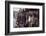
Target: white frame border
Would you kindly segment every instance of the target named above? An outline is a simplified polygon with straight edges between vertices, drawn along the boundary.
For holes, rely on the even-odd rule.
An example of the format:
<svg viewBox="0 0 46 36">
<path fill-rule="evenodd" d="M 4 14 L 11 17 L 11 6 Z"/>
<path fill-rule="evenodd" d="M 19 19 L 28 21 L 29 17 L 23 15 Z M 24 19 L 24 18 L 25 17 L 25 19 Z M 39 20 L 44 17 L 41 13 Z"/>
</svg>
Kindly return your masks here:
<svg viewBox="0 0 46 36">
<path fill-rule="evenodd" d="M 42 6 L 30 5 L 24 5 L 14 4 L 10 4 L 10 32 L 15 32 L 26 31 L 38 31 L 42 30 L 42 26 L 43 28 L 42 23 L 42 19 L 43 21 L 42 17 L 43 13 L 42 15 Z M 39 18 L 40 16 L 39 22 L 40 26 L 39 24 L 40 27 L 34 27 L 22 28 L 13 28 L 13 9 L 14 7 L 19 8 L 31 8 L 36 9 L 34 8 L 39 9 L 40 9 L 39 12 Z"/>
</svg>

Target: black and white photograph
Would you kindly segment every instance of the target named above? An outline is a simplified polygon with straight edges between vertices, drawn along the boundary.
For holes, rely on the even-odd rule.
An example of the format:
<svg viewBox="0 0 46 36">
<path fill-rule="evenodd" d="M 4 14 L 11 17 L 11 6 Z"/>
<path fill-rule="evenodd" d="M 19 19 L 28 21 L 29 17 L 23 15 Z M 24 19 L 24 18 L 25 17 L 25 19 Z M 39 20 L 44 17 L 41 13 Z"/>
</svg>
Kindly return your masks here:
<svg viewBox="0 0 46 36">
<path fill-rule="evenodd" d="M 13 26 L 14 28 L 18 27 L 16 28 L 23 27 L 39 27 L 39 9 L 35 9 L 25 8 L 13 8 Z"/>
<path fill-rule="evenodd" d="M 5 14 L 6 15 L 5 18 L 6 18 L 5 29 L 6 30 L 5 32 L 6 36 L 8 34 L 12 35 L 19 34 L 28 34 L 33 33 L 31 34 L 36 33 L 44 33 L 44 3 L 40 3 L 28 2 L 17 2 L 9 1 L 11 2 L 7 1 L 9 2 L 5 2 L 5 7 L 6 5 L 5 11 L 6 9 Z"/>
</svg>

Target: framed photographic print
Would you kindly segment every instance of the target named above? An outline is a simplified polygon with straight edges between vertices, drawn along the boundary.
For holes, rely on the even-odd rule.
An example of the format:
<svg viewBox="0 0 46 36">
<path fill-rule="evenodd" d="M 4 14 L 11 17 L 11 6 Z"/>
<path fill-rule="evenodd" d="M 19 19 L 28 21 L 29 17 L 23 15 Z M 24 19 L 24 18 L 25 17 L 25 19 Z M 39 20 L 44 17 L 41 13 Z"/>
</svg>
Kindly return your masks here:
<svg viewBox="0 0 46 36">
<path fill-rule="evenodd" d="M 40 33 L 44 33 L 44 24 L 45 20 L 44 22 L 44 15 L 45 17 L 44 12 L 45 12 L 44 9 L 45 11 L 44 4 L 45 3 L 41 3 L 31 2 L 24 2 L 12 1 L 5 1 L 5 35 L 9 35 L 22 34 L 27 34 Z"/>
</svg>

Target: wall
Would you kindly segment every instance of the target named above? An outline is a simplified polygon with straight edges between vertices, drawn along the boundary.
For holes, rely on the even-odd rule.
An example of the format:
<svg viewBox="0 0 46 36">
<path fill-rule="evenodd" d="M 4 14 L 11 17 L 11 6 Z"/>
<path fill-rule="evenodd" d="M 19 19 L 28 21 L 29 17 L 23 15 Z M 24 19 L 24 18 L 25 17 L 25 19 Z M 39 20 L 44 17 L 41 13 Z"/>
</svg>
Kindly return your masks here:
<svg viewBox="0 0 46 36">
<path fill-rule="evenodd" d="M 0 0 L 0 36 L 5 36 L 4 34 L 5 34 L 5 0 Z M 14 36 L 46 36 L 46 33 L 40 33 L 40 34 L 23 34 L 23 35 L 14 35 Z M 28 2 L 44 2 L 45 3 L 45 9 L 46 9 L 46 0 L 16 0 L 16 1 L 26 1 L 27 2 L 28 1 Z M 46 12 L 45 12 L 45 18 L 46 18 Z M 45 28 L 46 28 L 46 23 L 45 23 Z M 46 29 L 45 29 L 45 32 L 46 32 Z M 45 10 L 46 11 L 46 10 Z M 46 19 L 45 19 L 46 20 Z M 13 35 L 12 36 L 13 36 Z"/>
</svg>

